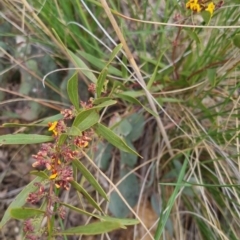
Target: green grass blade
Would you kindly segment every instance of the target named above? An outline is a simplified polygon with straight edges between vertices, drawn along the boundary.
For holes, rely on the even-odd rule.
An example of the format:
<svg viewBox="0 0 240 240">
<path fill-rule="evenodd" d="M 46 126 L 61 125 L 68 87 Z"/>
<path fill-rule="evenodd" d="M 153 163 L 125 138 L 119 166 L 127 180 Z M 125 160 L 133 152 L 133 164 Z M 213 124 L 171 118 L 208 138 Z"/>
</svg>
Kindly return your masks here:
<svg viewBox="0 0 240 240">
<path fill-rule="evenodd" d="M 173 206 L 176 199 L 178 193 L 181 188 L 181 184 L 184 178 L 188 162 L 188 157 L 186 156 L 182 167 L 178 178 L 177 184 L 178 184 L 175 188 L 167 204 L 166 208 L 165 208 L 160 216 L 160 217 L 157 228 L 154 238 L 156 240 L 160 240 L 160 236 L 161 237 L 168 219 Z"/>
</svg>

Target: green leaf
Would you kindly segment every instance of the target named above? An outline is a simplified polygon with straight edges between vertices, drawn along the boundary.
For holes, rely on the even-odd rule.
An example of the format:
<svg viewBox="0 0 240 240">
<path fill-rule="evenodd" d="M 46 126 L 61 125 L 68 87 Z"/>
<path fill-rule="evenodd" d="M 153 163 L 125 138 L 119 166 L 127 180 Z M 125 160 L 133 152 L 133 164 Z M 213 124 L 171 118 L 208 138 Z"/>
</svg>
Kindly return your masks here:
<svg viewBox="0 0 240 240">
<path fill-rule="evenodd" d="M 80 56 L 84 58 L 90 63 L 94 66 L 101 70 L 106 66 L 106 63 L 102 61 L 98 58 L 93 56 L 92 55 L 87 53 L 83 51 L 79 51 L 79 49 L 77 52 Z M 110 74 L 112 74 L 116 76 L 122 76 L 121 70 L 120 72 L 117 68 L 116 68 L 110 65 L 108 69 Z"/>
<path fill-rule="evenodd" d="M 58 144 L 60 147 L 63 143 L 64 145 L 64 143 L 66 140 L 68 136 L 68 134 L 64 133 L 62 133 L 59 138 L 58 140 Z"/>
<path fill-rule="evenodd" d="M 161 203 L 160 198 L 156 193 L 153 193 L 151 196 L 151 205 L 153 209 L 157 215 L 160 215 L 161 211 L 161 207 L 162 207 L 160 203 Z"/>
<path fill-rule="evenodd" d="M 212 17 L 212 16 L 209 11 L 203 11 L 202 10 L 201 15 L 205 23 L 205 25 L 209 25 L 210 21 Z"/>
<path fill-rule="evenodd" d="M 74 121 L 72 126 L 77 127 L 80 131 L 84 131 L 84 130 L 88 129 L 97 123 L 99 119 L 99 115 L 96 111 L 95 109 L 87 109 L 89 110 L 84 110 L 79 113 L 76 117 Z"/>
<path fill-rule="evenodd" d="M 196 42 L 196 44 L 201 44 L 200 38 L 199 37 L 197 33 L 192 29 L 184 28 L 184 29 L 187 33 L 190 38 Z"/>
<path fill-rule="evenodd" d="M 98 210 L 102 212 L 101 208 L 100 207 L 94 200 L 87 192 L 84 188 L 75 181 L 72 181 L 70 182 L 73 188 L 74 187 L 77 191 L 81 192 L 92 206 Z"/>
<path fill-rule="evenodd" d="M 140 222 L 136 219 L 119 218 L 114 218 L 109 216 L 101 216 L 101 219 L 105 221 L 112 222 L 118 222 L 125 226 L 135 225 L 139 223 Z"/>
<path fill-rule="evenodd" d="M 105 82 L 106 76 L 107 78 L 108 68 L 110 64 L 119 52 L 121 50 L 122 46 L 122 44 L 120 44 L 116 46 L 113 50 L 110 56 L 110 59 L 109 60 L 101 72 L 98 78 L 97 83 L 96 89 L 97 97 L 98 98 L 100 97 L 102 92 L 104 92 L 103 89 Z"/>
<path fill-rule="evenodd" d="M 37 187 L 33 185 L 35 184 L 33 183 L 40 182 L 44 179 L 37 177 L 24 188 L 15 198 L 8 207 L 7 210 L 5 210 L 3 218 L 1 219 L 0 226 L 0 230 L 11 218 L 10 212 L 12 210 L 10 209 L 22 207 L 26 202 L 26 200 L 30 192 L 35 192 L 37 189 Z"/>
<path fill-rule="evenodd" d="M 216 74 L 217 76 L 216 72 L 216 68 L 210 68 L 212 69 L 207 69 L 207 75 L 210 83 L 212 87 L 215 87 L 216 83 Z"/>
<path fill-rule="evenodd" d="M 132 130 L 132 126 L 127 119 L 122 119 L 124 120 L 121 120 L 119 124 L 117 123 L 113 129 L 115 133 L 121 136 L 127 136 Z"/>
<path fill-rule="evenodd" d="M 165 228 L 167 222 L 169 218 L 169 216 L 175 201 L 178 195 L 179 190 L 182 188 L 181 184 L 183 181 L 189 160 L 187 155 L 186 154 L 185 159 L 178 177 L 177 184 L 173 192 L 168 201 L 166 208 L 162 210 L 159 220 L 156 232 L 155 233 L 154 239 L 160 239 Z M 188 154 L 189 156 L 189 153 Z"/>
<path fill-rule="evenodd" d="M 13 144 L 32 144 L 48 142 L 53 140 L 55 139 L 51 136 L 49 136 L 34 134 L 6 134 L 8 135 L 4 135 L 0 136 L 0 144 L 6 145 Z"/>
<path fill-rule="evenodd" d="M 111 144 L 107 143 L 99 142 L 96 148 L 97 149 L 95 155 L 95 160 L 100 168 L 101 169 L 105 171 L 108 169 L 110 163 L 111 155 L 111 154 L 113 147 Z"/>
<path fill-rule="evenodd" d="M 94 177 L 88 170 L 80 161 L 75 159 L 74 161 L 73 159 L 73 163 L 75 166 L 82 174 L 86 179 L 94 188 L 104 199 L 108 200 L 108 198 L 105 192 L 97 181 Z"/>
<path fill-rule="evenodd" d="M 111 53 L 108 63 L 105 65 L 107 66 L 111 63 L 116 56 L 118 54 L 122 47 L 122 44 L 121 43 L 119 44 L 115 47 Z"/>
<path fill-rule="evenodd" d="M 122 62 L 125 64 L 121 64 L 121 68 L 122 76 L 123 79 L 127 79 L 128 77 L 128 69 L 124 67 L 128 64 L 128 62 L 127 57 L 123 55 L 122 58 Z"/>
<path fill-rule="evenodd" d="M 68 81 L 67 88 L 68 96 L 71 102 L 76 109 L 79 110 L 79 103 L 78 86 L 78 77 L 76 72 Z"/>
<path fill-rule="evenodd" d="M 135 98 L 126 94 L 122 93 L 120 94 L 116 94 L 117 97 L 121 99 L 125 100 L 131 103 L 135 103 L 134 104 L 142 106 L 144 109 L 152 115 L 155 116 L 157 116 L 157 114 L 152 111 L 152 110 L 148 108 L 138 100 Z"/>
<path fill-rule="evenodd" d="M 85 63 L 77 56 L 72 52 L 69 50 L 67 50 L 68 53 L 72 59 L 75 65 L 80 68 L 79 70 L 94 83 L 97 83 L 97 78 L 95 76 Z"/>
<path fill-rule="evenodd" d="M 79 128 L 75 127 L 76 126 L 71 126 L 67 133 L 67 135 L 74 136 L 81 136 L 82 134 L 82 133 Z"/>
<path fill-rule="evenodd" d="M 126 178 L 119 184 L 118 188 L 123 197 L 131 207 L 134 207 L 137 203 L 140 190 L 137 178 L 134 174 L 131 174 Z M 127 216 L 129 213 L 129 209 L 118 194 L 118 193 L 114 191 L 110 196 L 110 200 L 109 209 L 114 216 L 122 218 Z M 121 170 L 121 177 L 124 177 L 129 172 L 125 170 Z"/>
<path fill-rule="evenodd" d="M 99 109 L 109 106 L 113 105 L 117 103 L 117 101 L 113 100 L 107 100 L 109 101 L 105 101 L 96 106 L 95 106 L 92 108 L 90 109 Z"/>
<path fill-rule="evenodd" d="M 133 91 L 125 91 L 124 94 L 125 96 L 129 96 L 135 98 L 143 96 L 145 96 L 145 92 L 142 90 L 135 91 L 137 90 Z M 121 94 L 123 94 L 122 92 Z"/>
<path fill-rule="evenodd" d="M 233 38 L 233 44 L 238 48 L 240 48 L 240 34 L 236 34 Z"/>
<path fill-rule="evenodd" d="M 100 97 L 102 98 L 94 99 L 93 104 L 93 105 L 97 105 L 102 103 L 107 102 L 110 100 L 113 100 L 109 97 Z"/>
<path fill-rule="evenodd" d="M 98 78 L 96 88 L 97 98 L 101 97 L 101 93 L 104 92 L 103 89 L 103 88 L 105 81 L 108 71 L 107 67 L 106 69 L 105 67 L 101 72 Z"/>
<path fill-rule="evenodd" d="M 138 155 L 139 156 L 141 157 L 138 153 L 133 150 L 126 144 L 124 140 L 117 135 L 111 130 L 103 125 L 99 123 L 97 124 L 96 125 L 96 130 L 97 134 L 102 136 L 110 143 L 119 149 L 123 151 Z"/>
<path fill-rule="evenodd" d="M 100 222 L 89 224 L 85 226 L 74 227 L 63 231 L 56 232 L 55 235 L 77 235 L 75 234 L 84 235 L 97 235 L 113 231 L 114 230 L 121 228 L 126 228 L 119 222 L 111 222 L 103 221 L 105 222 Z"/>
<path fill-rule="evenodd" d="M 131 132 L 127 135 L 127 138 L 133 142 L 137 140 L 142 136 L 144 129 L 145 121 L 144 116 L 140 113 L 134 113 L 127 117 L 128 122 L 131 124 L 132 128 Z"/>
<path fill-rule="evenodd" d="M 38 126 L 43 127 L 45 126 L 46 128 L 46 124 L 25 124 L 11 123 L 6 123 L 2 124 L 2 127 L 40 127 Z"/>
<path fill-rule="evenodd" d="M 34 170 L 30 172 L 30 174 L 40 177 L 43 179 L 49 179 L 49 177 L 44 171 L 40 171 Z"/>
<path fill-rule="evenodd" d="M 63 119 L 63 115 L 61 114 L 56 114 L 58 115 L 54 115 L 50 117 L 45 118 L 44 120 L 39 123 L 44 124 L 45 124 L 45 125 L 49 123 L 50 122 L 52 122 L 57 121 Z"/>
<path fill-rule="evenodd" d="M 11 217 L 17 219 L 26 219 L 39 216 L 45 214 L 45 211 L 40 210 L 32 208 L 14 208 L 10 210 Z"/>
<path fill-rule="evenodd" d="M 120 150 L 120 154 L 121 164 L 125 164 L 129 166 L 129 167 L 133 167 L 137 162 L 138 157 L 134 154 L 129 153 L 121 151 Z M 131 142 L 130 139 L 129 141 L 127 137 L 126 142 L 131 149 L 135 150 L 135 148 Z"/>
<path fill-rule="evenodd" d="M 80 213 L 78 214 L 82 214 L 88 216 L 94 217 L 100 219 L 103 217 L 95 214 L 93 214 L 84 210 L 78 208 L 74 206 L 67 204 L 63 202 L 58 203 L 74 211 Z"/>
<path fill-rule="evenodd" d="M 165 103 L 180 103 L 185 101 L 180 99 L 174 98 L 169 98 L 159 97 L 154 99 L 158 100 L 156 101 L 158 102 L 162 105 Z"/>
</svg>

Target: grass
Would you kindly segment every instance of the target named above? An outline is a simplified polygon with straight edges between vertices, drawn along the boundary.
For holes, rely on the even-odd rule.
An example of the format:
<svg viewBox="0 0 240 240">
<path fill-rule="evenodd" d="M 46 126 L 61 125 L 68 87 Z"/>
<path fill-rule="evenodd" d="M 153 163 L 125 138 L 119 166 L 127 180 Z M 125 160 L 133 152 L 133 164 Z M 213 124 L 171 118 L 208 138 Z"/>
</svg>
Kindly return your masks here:
<svg viewBox="0 0 240 240">
<path fill-rule="evenodd" d="M 35 87 L 42 89 L 41 82 L 45 75 L 51 72 L 60 74 L 54 77 L 49 74 L 46 79 L 48 93 L 39 100 L 29 91 L 14 93 L 24 99 L 37 100 L 43 105 L 52 100 L 46 105 L 52 109 L 60 109 L 63 104 L 62 99 L 66 98 L 64 84 L 67 68 L 78 69 L 83 82 L 90 82 L 86 72 L 92 71 L 97 77 L 108 60 L 112 50 L 120 41 L 123 45 L 121 55 L 115 61 L 108 75 L 110 91 L 118 86 L 122 93 L 137 97 L 142 104 L 158 114 L 152 117 L 144 108 L 120 98 L 120 102 L 115 109 L 106 109 L 103 116 L 104 121 L 108 124 L 114 111 L 119 113 L 120 117 L 124 119 L 134 113 L 142 113 L 145 119 L 143 136 L 134 142 L 135 149 L 143 156 L 131 169 L 122 163 L 118 152 L 114 150 L 112 158 L 117 162 L 112 161 L 106 175 L 112 180 L 111 185 L 119 186 L 127 175 L 120 177 L 120 166 L 127 169 L 137 177 L 140 188 L 138 195 L 138 208 L 147 198 L 151 199 L 152 207 L 161 219 L 153 225 L 153 230 L 136 238 L 141 229 L 148 229 L 142 219 L 141 224 L 134 228 L 134 239 L 163 239 L 239 239 L 239 180 L 240 161 L 239 152 L 239 46 L 237 42 L 239 35 L 239 6 L 235 6 L 233 1 L 226 1 L 223 6 L 215 11 L 209 23 L 204 24 L 200 14 L 196 14 L 185 8 L 185 1 L 177 1 L 148 1 L 108 1 L 108 7 L 105 1 L 84 0 L 56 1 L 34 1 L 28 0 L 12 1 L 4 0 L 1 14 L 2 20 L 8 23 L 7 29 L 1 32 L 1 51 L 10 62 L 2 64 L 2 76 L 11 76 L 12 68 L 23 76 L 23 68 L 33 80 L 38 83 Z M 49 63 L 43 61 L 42 55 L 48 55 L 53 63 L 50 68 L 44 68 Z M 25 39 L 17 46 L 13 40 L 20 35 Z M 84 62 L 75 61 L 69 50 L 76 54 Z M 4 84 L 1 93 L 6 91 L 7 82 L 4 77 L 0 79 Z M 31 45 L 40 51 L 32 53 L 27 50 Z M 28 59 L 33 59 L 41 68 L 34 67 Z M 3 106 L 5 112 L 11 113 L 6 102 Z M 37 108 L 34 120 L 41 117 Z M 106 190 L 109 194 L 115 189 L 109 186 Z M 132 213 L 137 217 L 139 213 L 131 208 Z M 99 181 L 105 182 L 103 174 Z M 27 80 L 22 78 L 20 86 Z M 54 91 L 55 98 L 49 98 Z M 154 196 L 159 196 L 154 204 Z M 22 50 L 18 47 L 25 44 Z"/>
</svg>

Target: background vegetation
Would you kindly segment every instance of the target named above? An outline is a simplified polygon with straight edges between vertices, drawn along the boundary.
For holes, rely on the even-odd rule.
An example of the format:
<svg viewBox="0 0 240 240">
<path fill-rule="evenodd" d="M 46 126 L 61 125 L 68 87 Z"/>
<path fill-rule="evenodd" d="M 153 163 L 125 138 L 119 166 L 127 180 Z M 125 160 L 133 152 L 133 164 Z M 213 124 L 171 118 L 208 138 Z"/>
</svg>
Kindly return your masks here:
<svg viewBox="0 0 240 240">
<path fill-rule="evenodd" d="M 101 122 L 112 129 L 116 134 L 124 138 L 129 147 L 138 152 L 143 158 L 119 150 L 99 137 L 95 139 L 89 149 L 89 155 L 100 168 L 96 172 L 86 160 L 86 165 L 110 197 L 110 203 L 103 202 L 97 194 L 97 202 L 110 214 L 116 217 L 129 217 L 136 218 L 141 222 L 133 227 L 103 236 L 97 236 L 96 239 L 142 239 L 233 239 L 239 240 L 240 209 L 239 188 L 240 175 L 239 136 L 239 49 L 240 45 L 239 20 L 240 15 L 238 1 L 228 0 L 223 3 L 214 1 L 217 7 L 212 16 L 206 11 L 197 13 L 186 8 L 186 1 L 141 0 L 129 1 L 107 0 L 108 8 L 105 1 L 84 0 L 17 0 L 5 0 L 1 2 L 0 37 L 1 60 L 0 65 L 0 110 L 2 123 L 36 123 L 58 113 L 62 109 L 70 106 L 67 93 L 67 81 L 77 69 L 79 77 L 79 94 L 82 101 L 87 101 L 91 94 L 86 90 L 89 82 L 95 82 L 106 65 L 115 46 L 122 42 L 122 50 L 109 65 L 105 83 L 105 96 L 111 96 L 118 100 L 117 104 L 104 108 L 101 112 Z M 30 177 L 25 175 L 31 168 L 31 154 L 35 153 L 38 146 L 2 146 L 0 152 L 1 164 L 0 187 L 1 208 L 3 212 L 23 186 L 30 181 Z M 71 204 L 92 210 L 84 200 L 68 191 L 60 196 Z M 28 133 L 45 133 L 47 128 L 22 128 L 0 128 L 1 134 L 21 132 Z M 78 217 L 70 212 L 64 222 L 64 226 L 76 226 L 86 223 L 87 217 Z M 11 239 L 9 229 L 17 229 L 15 235 L 20 235 L 20 225 L 16 222 L 9 222 L 1 233 L 0 238 Z M 83 180 L 82 184 L 92 196 L 96 197 L 96 191 Z M 113 187 L 117 187 L 121 193 L 120 197 Z M 112 180 L 110 185 L 104 175 Z M 106 175 L 99 173 L 100 169 Z M 124 201 L 132 208 L 127 207 Z M 76 236 L 71 239 L 80 239 Z M 115 24 L 111 16 L 116 20 Z"/>
</svg>

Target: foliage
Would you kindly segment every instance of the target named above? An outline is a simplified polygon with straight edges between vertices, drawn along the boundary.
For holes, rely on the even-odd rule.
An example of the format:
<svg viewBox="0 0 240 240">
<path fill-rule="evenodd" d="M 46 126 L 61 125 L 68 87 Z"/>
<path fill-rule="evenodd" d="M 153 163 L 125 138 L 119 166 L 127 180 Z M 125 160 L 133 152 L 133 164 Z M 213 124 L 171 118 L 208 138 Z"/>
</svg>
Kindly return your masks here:
<svg viewBox="0 0 240 240">
<path fill-rule="evenodd" d="M 7 134 L 0 136 L 0 144 L 6 147 L 13 144 L 24 144 L 43 143 L 34 157 L 37 169 L 31 172 L 36 178 L 25 187 L 8 207 L 0 223 L 1 229 L 12 218 L 23 220 L 24 239 L 31 237 L 33 229 L 42 236 L 41 224 L 46 216 L 47 222 L 44 228 L 49 239 L 62 235 L 67 239 L 68 235 L 98 235 L 138 223 L 131 239 L 144 238 L 148 235 L 152 239 L 239 239 L 239 207 L 239 114 L 239 28 L 238 24 L 239 14 L 237 1 L 207 1 L 201 0 L 177 1 L 119 1 L 91 0 L 47 1 L 43 0 L 13 1 L 7 0 L 1 4 L 2 10 L 0 49 L 2 54 L 0 65 L 0 86 L 1 115 L 10 122 L 1 125 L 11 130 Z M 95 220 L 88 224 L 65 229 L 63 216 L 66 209 Z M 156 227 L 157 218 L 149 224 L 140 213 L 150 201 L 159 219 Z M 69 189 L 75 192 L 85 208 L 76 206 L 64 201 L 62 197 Z M 114 217 L 107 216 L 104 209 L 109 210 Z M 137 219 L 120 219 L 131 215 Z M 53 135 L 45 131 L 47 126 Z M 17 96 L 11 100 L 9 94 Z M 44 157 L 50 156 L 48 163 Z M 18 87 L 8 88 L 9 84 Z M 38 200 L 38 205 L 31 207 Z"/>
<path fill-rule="evenodd" d="M 57 121 L 48 123 L 49 131 L 53 133 L 53 136 L 48 136 L 32 134 L 16 134 L 4 135 L 0 137 L 1 144 L 29 144 L 53 141 L 53 143 L 47 144 L 42 144 L 39 152 L 33 156 L 36 161 L 32 167 L 42 167 L 44 170 L 32 173 L 39 176 L 21 191 L 22 192 L 17 196 L 16 201 L 11 204 L 1 220 L 0 226 L 3 227 L 11 217 L 26 220 L 24 230 L 26 238 L 39 237 L 46 233 L 49 239 L 56 235 L 72 235 L 77 234 L 92 235 L 105 233 L 125 226 L 123 219 L 111 219 L 111 221 L 102 220 L 101 215 L 93 217 L 99 218 L 102 222 L 90 224 L 86 226 L 71 228 L 60 232 L 54 230 L 54 221 L 57 216 L 61 219 L 65 219 L 65 210 L 63 210 L 63 206 L 72 208 L 67 204 L 62 205 L 58 199 L 59 191 L 61 188 L 67 190 L 72 186 L 75 190 L 84 195 L 89 204 L 93 206 L 98 211 L 103 214 L 103 211 L 98 204 L 78 182 L 74 178 L 73 172 L 79 171 L 84 177 L 105 200 L 109 200 L 105 192 L 94 177 L 80 161 L 85 156 L 84 152 L 92 139 L 94 128 L 96 133 L 104 137 L 111 143 L 123 151 L 138 155 L 124 141 L 108 128 L 99 123 L 99 113 L 101 109 L 116 103 L 116 101 L 108 100 L 97 104 L 92 98 L 87 102 L 81 102 L 81 106 L 79 106 L 78 88 L 78 78 L 76 73 L 68 80 L 67 89 L 69 99 L 73 106 L 69 109 L 65 109 L 61 111 L 62 118 Z M 90 83 L 89 90 L 95 94 L 96 100 L 101 99 L 105 80 L 100 73 L 96 86 Z M 35 218 L 42 218 L 41 222 L 47 216 L 47 227 L 38 232 L 33 224 Z M 27 208 L 19 208 L 25 205 L 26 201 L 31 204 L 35 204 L 41 201 L 45 204 L 39 209 Z M 112 58 L 117 54 L 120 49 L 118 46 L 114 52 L 113 50 Z M 68 120 L 74 119 L 71 126 L 68 126 Z M 79 210 L 83 214 L 91 215 L 92 214 Z M 127 223 L 134 224 L 138 222 L 133 220 Z"/>
</svg>

